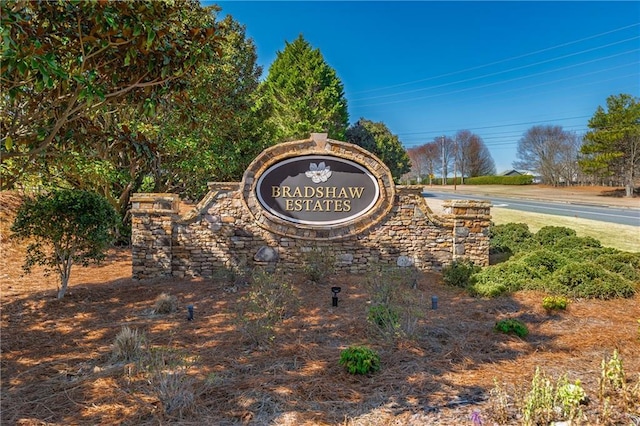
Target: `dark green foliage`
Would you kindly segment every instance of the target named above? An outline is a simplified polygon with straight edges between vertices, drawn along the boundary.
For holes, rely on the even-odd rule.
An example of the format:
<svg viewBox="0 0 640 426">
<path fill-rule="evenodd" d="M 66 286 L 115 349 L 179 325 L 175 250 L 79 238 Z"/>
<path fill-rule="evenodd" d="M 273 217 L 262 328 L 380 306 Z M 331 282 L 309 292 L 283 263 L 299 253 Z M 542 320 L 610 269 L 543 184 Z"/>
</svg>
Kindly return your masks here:
<svg viewBox="0 0 640 426">
<path fill-rule="evenodd" d="M 339 363 L 346 367 L 347 371 L 352 374 L 366 374 L 380 370 L 380 358 L 377 352 L 369 348 L 362 346 L 351 346 L 341 352 Z"/>
<path fill-rule="evenodd" d="M 532 244 L 532 239 L 533 235 L 530 231 L 527 224 L 521 223 L 506 223 L 508 224 L 496 225 L 492 225 L 490 229 L 490 249 L 494 252 L 499 252 L 516 253 L 521 250 L 521 247 L 525 247 Z"/>
<path fill-rule="evenodd" d="M 575 230 L 568 228 L 564 227 L 550 226 L 545 226 L 538 231 L 535 235 L 535 239 L 540 245 L 544 246 L 553 245 L 559 240 L 565 237 L 572 237 L 576 235 Z"/>
<path fill-rule="evenodd" d="M 308 138 L 312 132 L 328 133 L 329 138 L 343 140 L 348 121 L 347 101 L 344 95 L 344 88 L 335 70 L 326 63 L 319 49 L 314 49 L 301 35 L 291 43 L 285 42 L 285 50 L 277 53 L 277 57 L 271 65 L 267 76 L 262 86 L 263 96 L 258 103 L 272 112 L 267 122 L 275 129 L 275 142 Z"/>
<path fill-rule="evenodd" d="M 472 283 L 470 278 L 474 273 L 478 272 L 482 269 L 469 260 L 465 259 L 466 260 L 454 260 L 451 264 L 444 267 L 442 271 L 443 279 L 445 284 L 456 287 L 466 288 Z"/>
<path fill-rule="evenodd" d="M 482 176 L 466 178 L 464 183 L 471 185 L 527 185 L 533 183 L 533 175 L 520 175 L 518 176 Z"/>
<path fill-rule="evenodd" d="M 553 249 L 557 251 L 566 251 L 575 250 L 582 251 L 589 248 L 601 248 L 601 243 L 593 237 L 566 236 L 555 241 Z"/>
<path fill-rule="evenodd" d="M 494 297 L 505 293 L 523 289 L 544 291 L 552 294 L 565 296 L 609 299 L 616 297 L 631 297 L 638 289 L 640 278 L 640 254 L 623 252 L 610 248 L 601 247 L 600 242 L 591 237 L 578 237 L 571 228 L 549 226 L 541 228 L 535 235 L 531 234 L 525 224 L 510 223 L 491 227 L 491 247 L 494 252 L 501 251 L 514 254 L 508 261 L 485 268 L 469 277 L 472 284 L 468 287 L 471 293 L 479 296 Z"/>
<path fill-rule="evenodd" d="M 553 275 L 553 280 L 557 285 L 557 287 L 563 289 L 563 294 L 575 297 L 607 299 L 611 299 L 619 297 L 630 297 L 635 294 L 636 288 L 630 281 L 619 275 L 608 271 L 602 267 L 598 265 L 586 263 L 570 263 Z"/>
<path fill-rule="evenodd" d="M 595 263 L 603 267 L 608 271 L 616 273 L 633 282 L 640 283 L 640 253 L 634 253 L 618 251 L 614 253 L 607 253 L 602 255 L 595 259 Z"/>
<path fill-rule="evenodd" d="M 472 276 L 473 283 L 469 288 L 472 294 L 483 297 L 495 297 L 505 293 L 532 287 L 531 282 L 540 278 L 540 274 L 522 262 L 517 260 L 513 260 L 485 268 Z"/>
<path fill-rule="evenodd" d="M 73 263 L 85 266 L 93 262 L 97 263 L 103 259 L 106 251 L 114 240 L 114 230 L 119 220 L 117 213 L 111 205 L 101 196 L 91 192 L 74 190 L 59 190 L 33 198 L 26 199 L 19 209 L 11 229 L 15 238 L 32 239 L 27 249 L 24 269 L 28 273 L 34 265 L 44 266 L 47 271 L 59 271 L 61 282 L 58 297 L 62 298 L 65 293 Z"/>
<path fill-rule="evenodd" d="M 389 168 L 394 180 L 398 181 L 404 174 L 410 171 L 411 165 L 411 161 L 406 151 L 397 136 L 392 134 L 385 124 L 381 122 L 374 122 L 361 118 L 355 124 L 348 128 L 345 135 L 346 141 L 359 146 L 378 156 L 385 164 Z"/>
<path fill-rule="evenodd" d="M 528 329 L 524 323 L 516 319 L 504 319 L 497 322 L 494 327 L 495 331 L 507 334 L 514 334 L 522 338 L 526 337 L 529 333 Z"/>
<path fill-rule="evenodd" d="M 523 255 L 520 259 L 520 261 L 533 270 L 535 270 L 541 277 L 552 273 L 563 266 L 567 263 L 567 259 L 558 253 L 547 249 L 540 249 Z"/>
</svg>

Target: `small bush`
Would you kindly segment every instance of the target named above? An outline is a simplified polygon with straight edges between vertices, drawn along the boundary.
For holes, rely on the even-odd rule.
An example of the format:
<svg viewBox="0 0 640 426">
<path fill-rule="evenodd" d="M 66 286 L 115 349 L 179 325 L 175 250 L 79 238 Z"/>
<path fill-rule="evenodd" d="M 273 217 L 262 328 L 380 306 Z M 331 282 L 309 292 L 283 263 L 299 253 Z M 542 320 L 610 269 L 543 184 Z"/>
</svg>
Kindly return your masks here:
<svg viewBox="0 0 640 426">
<path fill-rule="evenodd" d="M 549 296 L 544 298 L 542 303 L 543 307 L 547 312 L 551 312 L 557 310 L 564 310 L 567 308 L 568 302 L 567 298 L 562 296 Z"/>
<path fill-rule="evenodd" d="M 551 274 L 565 265 L 567 262 L 565 258 L 559 254 L 547 249 L 539 249 L 524 256 L 520 259 L 522 263 L 529 267 L 534 269 L 539 273 L 543 275 Z"/>
<path fill-rule="evenodd" d="M 313 248 L 303 254 L 303 268 L 304 272 L 312 282 L 319 283 L 334 272 L 335 268 L 335 255 L 327 250 L 323 250 L 318 248 Z"/>
<path fill-rule="evenodd" d="M 123 326 L 120 332 L 116 336 L 112 348 L 113 357 L 118 361 L 134 361 L 140 359 L 143 353 L 143 348 L 145 340 L 144 336 L 139 333 L 137 329 L 131 329 L 127 326 Z"/>
<path fill-rule="evenodd" d="M 291 314 L 297 309 L 299 302 L 293 286 L 288 282 L 286 277 L 277 273 L 273 274 L 262 270 L 255 270 L 252 275 L 250 291 L 238 301 L 238 316 L 240 321 L 241 329 L 246 337 L 254 343 L 259 345 L 271 342 L 275 337 L 275 327 L 287 314 Z"/>
<path fill-rule="evenodd" d="M 595 259 L 595 263 L 603 267 L 610 272 L 616 273 L 629 280 L 635 282 L 640 282 L 640 253 L 620 252 L 614 253 L 604 253 Z"/>
<path fill-rule="evenodd" d="M 380 358 L 377 352 L 369 348 L 362 346 L 351 346 L 341 352 L 339 363 L 345 367 L 350 374 L 366 374 L 380 370 Z"/>
<path fill-rule="evenodd" d="M 369 308 L 367 318 L 368 322 L 374 325 L 384 332 L 394 332 L 398 330 L 400 325 L 399 322 L 399 315 L 397 310 L 387 305 L 376 305 Z"/>
<path fill-rule="evenodd" d="M 168 314 L 177 311 L 177 299 L 176 297 L 163 292 L 155 299 L 154 306 L 154 310 L 153 310 L 155 314 Z"/>
<path fill-rule="evenodd" d="M 540 245 L 545 246 L 550 246 L 555 244 L 559 240 L 566 237 L 575 236 L 576 234 L 575 230 L 566 227 L 550 226 L 542 227 L 535 235 L 534 238 Z"/>
<path fill-rule="evenodd" d="M 520 321 L 516 319 L 504 319 L 497 322 L 494 327 L 494 330 L 506 334 L 514 334 L 522 338 L 526 337 L 529 333 L 528 329 L 525 324 Z"/>
<path fill-rule="evenodd" d="M 491 226 L 490 231 L 490 250 L 494 252 L 505 252 L 514 254 L 523 249 L 531 245 L 533 241 L 533 235 L 529 230 L 528 225 L 523 223 L 506 223 L 508 224 L 496 225 Z"/>
<path fill-rule="evenodd" d="M 634 284 L 621 276 L 610 272 L 598 265 L 583 263 L 570 263 L 554 273 L 552 277 L 554 287 L 560 290 L 565 296 L 588 298 L 610 299 L 620 297 L 625 298 L 633 296 L 636 290 Z"/>
<path fill-rule="evenodd" d="M 482 269 L 469 260 L 454 260 L 451 264 L 444 267 L 442 271 L 443 279 L 444 283 L 451 286 L 465 288 L 472 284 L 471 277 L 474 273 L 478 272 Z"/>
<path fill-rule="evenodd" d="M 523 263 L 512 259 L 511 261 L 488 267 L 473 275 L 473 283 L 469 288 L 470 292 L 475 295 L 483 297 L 495 297 L 510 292 L 517 291 L 523 288 L 531 288 L 535 286 L 531 282 L 540 278 L 540 274 Z"/>
<path fill-rule="evenodd" d="M 183 418 L 188 417 L 194 413 L 196 408 L 195 386 L 195 381 L 191 378 L 182 370 L 177 371 L 163 372 L 158 373 L 154 381 L 155 389 L 159 399 L 162 403 L 166 414 L 176 418 Z"/>
<path fill-rule="evenodd" d="M 568 250 L 574 250 L 572 251 L 581 250 L 579 251 L 589 248 L 601 248 L 601 242 L 592 237 L 588 237 L 569 236 L 558 239 L 554 242 L 553 249 L 556 251 L 560 251 L 565 252 Z"/>
</svg>

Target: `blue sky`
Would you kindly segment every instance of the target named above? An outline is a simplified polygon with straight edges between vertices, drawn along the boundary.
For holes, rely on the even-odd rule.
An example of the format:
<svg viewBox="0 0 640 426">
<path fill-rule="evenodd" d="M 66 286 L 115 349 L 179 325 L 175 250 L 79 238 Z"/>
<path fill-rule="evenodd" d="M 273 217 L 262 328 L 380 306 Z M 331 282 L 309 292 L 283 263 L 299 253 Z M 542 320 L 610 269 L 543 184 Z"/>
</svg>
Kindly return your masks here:
<svg viewBox="0 0 640 426">
<path fill-rule="evenodd" d="M 598 105 L 605 106 L 607 96 L 624 93 L 640 96 L 640 2 L 551 2 L 415 1 L 407 2 L 385 1 L 282 1 L 215 1 L 222 9 L 221 16 L 229 14 L 246 27 L 246 34 L 256 43 L 259 64 L 264 67 L 264 77 L 278 52 L 301 34 L 314 48 L 318 48 L 344 84 L 351 124 L 361 118 L 384 122 L 407 148 L 423 144 L 443 135 L 453 136 L 458 130 L 467 129 L 481 136 L 492 154 L 499 172 L 512 168 L 518 141 L 526 130 L 535 125 L 560 125 L 566 130 L 583 134 Z"/>
</svg>

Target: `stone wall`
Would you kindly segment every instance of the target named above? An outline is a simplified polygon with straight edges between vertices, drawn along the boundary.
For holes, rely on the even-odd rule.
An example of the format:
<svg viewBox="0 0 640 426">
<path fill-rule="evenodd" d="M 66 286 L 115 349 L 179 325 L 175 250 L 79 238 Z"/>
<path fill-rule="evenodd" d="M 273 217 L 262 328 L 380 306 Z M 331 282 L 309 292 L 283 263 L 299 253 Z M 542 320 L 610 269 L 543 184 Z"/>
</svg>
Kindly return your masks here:
<svg viewBox="0 0 640 426">
<path fill-rule="evenodd" d="M 165 276 L 183 277 L 188 276 L 209 277 L 222 268 L 236 270 L 258 266 L 298 269 L 313 251 L 321 251 L 323 256 L 334 261 L 337 270 L 355 273 L 364 272 L 373 265 L 387 264 L 414 268 L 426 271 L 438 271 L 455 259 L 466 258 L 483 267 L 489 262 L 489 242 L 490 202 L 450 200 L 444 203 L 444 215 L 435 215 L 421 194 L 423 186 L 396 186 L 391 208 L 372 226 L 355 229 L 339 238 L 328 238 L 323 234 L 297 236 L 274 232 L 256 222 L 255 215 L 244 200 L 242 183 L 211 183 L 209 192 L 201 202 L 186 214 L 179 214 L 179 197 L 171 194 L 135 194 L 132 200 L 132 248 L 133 278 L 144 279 Z"/>
</svg>

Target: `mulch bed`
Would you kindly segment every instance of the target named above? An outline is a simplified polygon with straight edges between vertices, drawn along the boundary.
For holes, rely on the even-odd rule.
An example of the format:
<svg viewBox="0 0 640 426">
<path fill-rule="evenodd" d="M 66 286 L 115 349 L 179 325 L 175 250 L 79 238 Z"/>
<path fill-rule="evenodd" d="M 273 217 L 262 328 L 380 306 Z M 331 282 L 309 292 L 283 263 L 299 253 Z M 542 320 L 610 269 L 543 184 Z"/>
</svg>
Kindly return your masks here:
<svg viewBox="0 0 640 426">
<path fill-rule="evenodd" d="M 496 405 L 490 396 L 497 382 L 515 397 L 524 393 L 537 366 L 554 379 L 567 374 L 570 380 L 580 379 L 591 400 L 584 411 L 595 420 L 599 409 L 597 400 L 601 361 L 618 349 L 631 386 L 640 379 L 639 298 L 608 301 L 572 300 L 566 312 L 548 315 L 542 307 L 543 293 L 525 292 L 489 300 L 473 298 L 459 290 L 443 286 L 440 274 L 408 274 L 407 289 L 416 281 L 415 300 L 424 300 L 412 337 L 387 338 L 373 330 L 366 320 L 370 299 L 363 275 L 331 276 L 325 283 L 311 283 L 302 274 L 287 277 L 295 287 L 301 305 L 278 325 L 275 340 L 259 347 L 248 341 L 238 325 L 237 306 L 250 287 L 245 281 L 232 282 L 222 279 L 203 279 L 132 281 L 129 250 L 113 250 L 104 265 L 73 269 L 68 295 L 63 300 L 56 300 L 56 276 L 44 277 L 40 270 L 22 277 L 20 267 L 25 249 L 2 237 L 3 268 L 0 273 L 2 374 L 1 423 L 26 425 L 111 424 L 150 424 L 405 425 L 470 424 L 474 411 L 489 425 Z M 150 376 L 142 363 L 113 361 L 111 344 L 124 325 L 140 331 L 147 337 L 147 346 L 159 354 L 160 377 Z M 355 344 L 365 344 L 380 352 L 382 370 L 366 376 L 350 375 L 337 363 L 342 349 Z M 182 413 L 172 409 L 157 380 L 172 371 L 180 371 L 193 392 L 196 407 Z M 525 339 L 493 332 L 496 320 L 515 317 L 526 323 L 531 333 Z M 178 311 L 165 315 L 152 314 L 154 301 L 163 292 L 177 297 Z M 637 410 L 612 414 L 623 425 L 640 418 L 640 400 L 635 402 Z M 340 285 L 339 307 L 332 307 L 330 286 Z M 187 305 L 194 305 L 195 320 L 187 321 Z M 438 308 L 430 309 L 432 295 L 438 295 Z M 514 416 L 506 424 L 520 424 Z"/>
</svg>

